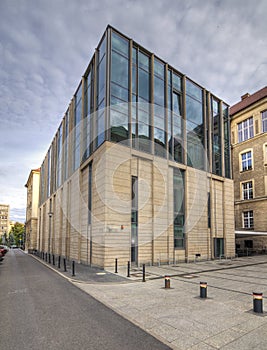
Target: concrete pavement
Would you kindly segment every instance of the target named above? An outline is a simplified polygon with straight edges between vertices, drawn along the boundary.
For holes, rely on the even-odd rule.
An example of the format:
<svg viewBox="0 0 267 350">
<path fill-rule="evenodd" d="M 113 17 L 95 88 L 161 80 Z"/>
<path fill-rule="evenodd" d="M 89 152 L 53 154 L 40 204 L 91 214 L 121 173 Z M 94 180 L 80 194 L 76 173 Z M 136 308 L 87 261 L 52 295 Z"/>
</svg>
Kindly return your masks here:
<svg viewBox="0 0 267 350">
<path fill-rule="evenodd" d="M 142 276 L 141 269 L 131 270 L 131 278 L 126 278 L 127 272 L 126 267 L 120 267 L 116 275 L 112 267 L 109 271 L 101 271 L 108 274 L 109 281 L 102 280 L 100 284 L 90 280 L 86 281 L 86 268 L 83 273 L 83 278 L 79 280 L 78 265 L 74 284 L 123 316 L 167 344 L 172 348 L 177 350 L 216 349 L 267 349 L 267 300 L 263 298 L 264 314 L 256 314 L 252 311 L 253 307 L 252 292 L 261 292 L 267 297 L 267 256 L 263 256 L 246 257 L 229 260 L 214 261 L 162 266 L 146 266 L 146 282 L 142 282 Z M 208 284 L 208 299 L 199 298 L 199 283 L 205 280 Z M 171 289 L 164 289 L 164 275 L 171 275 Z"/>
</svg>

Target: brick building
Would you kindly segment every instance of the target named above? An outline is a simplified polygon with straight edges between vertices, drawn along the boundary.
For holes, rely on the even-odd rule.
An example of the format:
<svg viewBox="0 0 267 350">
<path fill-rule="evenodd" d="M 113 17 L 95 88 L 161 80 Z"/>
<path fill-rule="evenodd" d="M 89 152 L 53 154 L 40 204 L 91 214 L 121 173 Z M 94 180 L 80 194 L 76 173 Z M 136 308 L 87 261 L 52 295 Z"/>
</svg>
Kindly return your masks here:
<svg viewBox="0 0 267 350">
<path fill-rule="evenodd" d="M 230 108 L 231 120 L 232 152 L 232 157 L 234 184 L 235 211 L 236 242 L 238 251 L 254 250 L 259 251 L 267 249 L 267 210 L 267 86 L 251 95 L 247 93 L 241 97 L 241 100 Z"/>
<path fill-rule="evenodd" d="M 9 205 L 5 204 L 0 204 L 0 241 L 1 239 L 3 243 L 6 243 L 6 238 L 8 237 L 9 229 L 9 222 L 10 218 L 9 217 L 10 209 Z"/>
<path fill-rule="evenodd" d="M 41 166 L 39 212 L 38 249 L 82 262 L 103 267 L 113 265 L 116 257 L 123 266 L 129 261 L 135 264 L 194 260 L 197 256 L 208 260 L 224 255 L 229 257 L 235 254 L 233 187 L 230 165 L 230 123 L 228 105 L 182 73 L 112 27 L 108 26 L 93 56 L 69 105 Z"/>
</svg>

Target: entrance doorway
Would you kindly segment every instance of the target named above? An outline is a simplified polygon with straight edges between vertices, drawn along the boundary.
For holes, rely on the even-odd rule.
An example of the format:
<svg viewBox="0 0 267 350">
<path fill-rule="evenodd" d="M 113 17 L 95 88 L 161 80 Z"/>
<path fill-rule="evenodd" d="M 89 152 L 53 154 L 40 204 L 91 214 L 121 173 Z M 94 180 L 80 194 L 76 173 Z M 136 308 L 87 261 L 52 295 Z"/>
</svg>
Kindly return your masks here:
<svg viewBox="0 0 267 350">
<path fill-rule="evenodd" d="M 224 256 L 224 239 L 222 238 L 214 238 L 214 257 L 217 258 L 221 258 L 219 257 Z"/>
</svg>

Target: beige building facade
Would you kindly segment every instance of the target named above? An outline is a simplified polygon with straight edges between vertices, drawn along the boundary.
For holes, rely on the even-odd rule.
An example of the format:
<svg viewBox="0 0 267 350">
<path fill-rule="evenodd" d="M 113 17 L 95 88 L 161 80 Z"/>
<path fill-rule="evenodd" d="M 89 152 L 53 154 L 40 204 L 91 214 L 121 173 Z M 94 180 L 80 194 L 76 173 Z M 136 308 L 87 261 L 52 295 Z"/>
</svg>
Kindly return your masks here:
<svg viewBox="0 0 267 350">
<path fill-rule="evenodd" d="M 235 219 L 237 251 L 243 252 L 256 251 L 265 251 L 267 248 L 267 152 L 267 87 L 264 88 L 252 94 L 246 94 L 241 97 L 241 101 L 231 107 L 231 124 L 232 146 L 232 157 L 234 184 L 235 208 Z"/>
<path fill-rule="evenodd" d="M 40 169 L 33 169 L 30 173 L 27 182 L 25 186 L 27 189 L 27 204 L 26 211 L 25 234 L 25 251 L 32 250 L 37 250 L 37 239 L 38 217 L 39 194 L 40 178 Z"/>
<path fill-rule="evenodd" d="M 148 263 L 153 264 L 218 258 L 224 256 L 231 257 L 235 255 L 233 182 L 231 178 L 230 155 L 230 122 L 227 104 L 157 57 L 112 27 L 108 26 L 56 133 L 41 167 L 37 249 L 90 265 L 105 267 L 114 265 L 114 260 L 118 259 L 119 265 Z"/>
<path fill-rule="evenodd" d="M 10 211 L 10 206 L 6 204 L 0 204 L 0 238 L 4 244 L 5 243 L 8 236 L 9 232 Z"/>
</svg>

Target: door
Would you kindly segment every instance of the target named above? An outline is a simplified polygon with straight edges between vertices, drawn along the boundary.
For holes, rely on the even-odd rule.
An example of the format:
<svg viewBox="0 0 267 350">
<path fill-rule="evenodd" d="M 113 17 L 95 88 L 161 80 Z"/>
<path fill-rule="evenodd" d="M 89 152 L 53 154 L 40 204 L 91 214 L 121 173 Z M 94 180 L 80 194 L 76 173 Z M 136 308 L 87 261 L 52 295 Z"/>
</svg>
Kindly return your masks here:
<svg viewBox="0 0 267 350">
<path fill-rule="evenodd" d="M 214 257 L 217 258 L 221 258 L 219 257 L 224 256 L 224 239 L 222 238 L 214 238 Z"/>
</svg>

